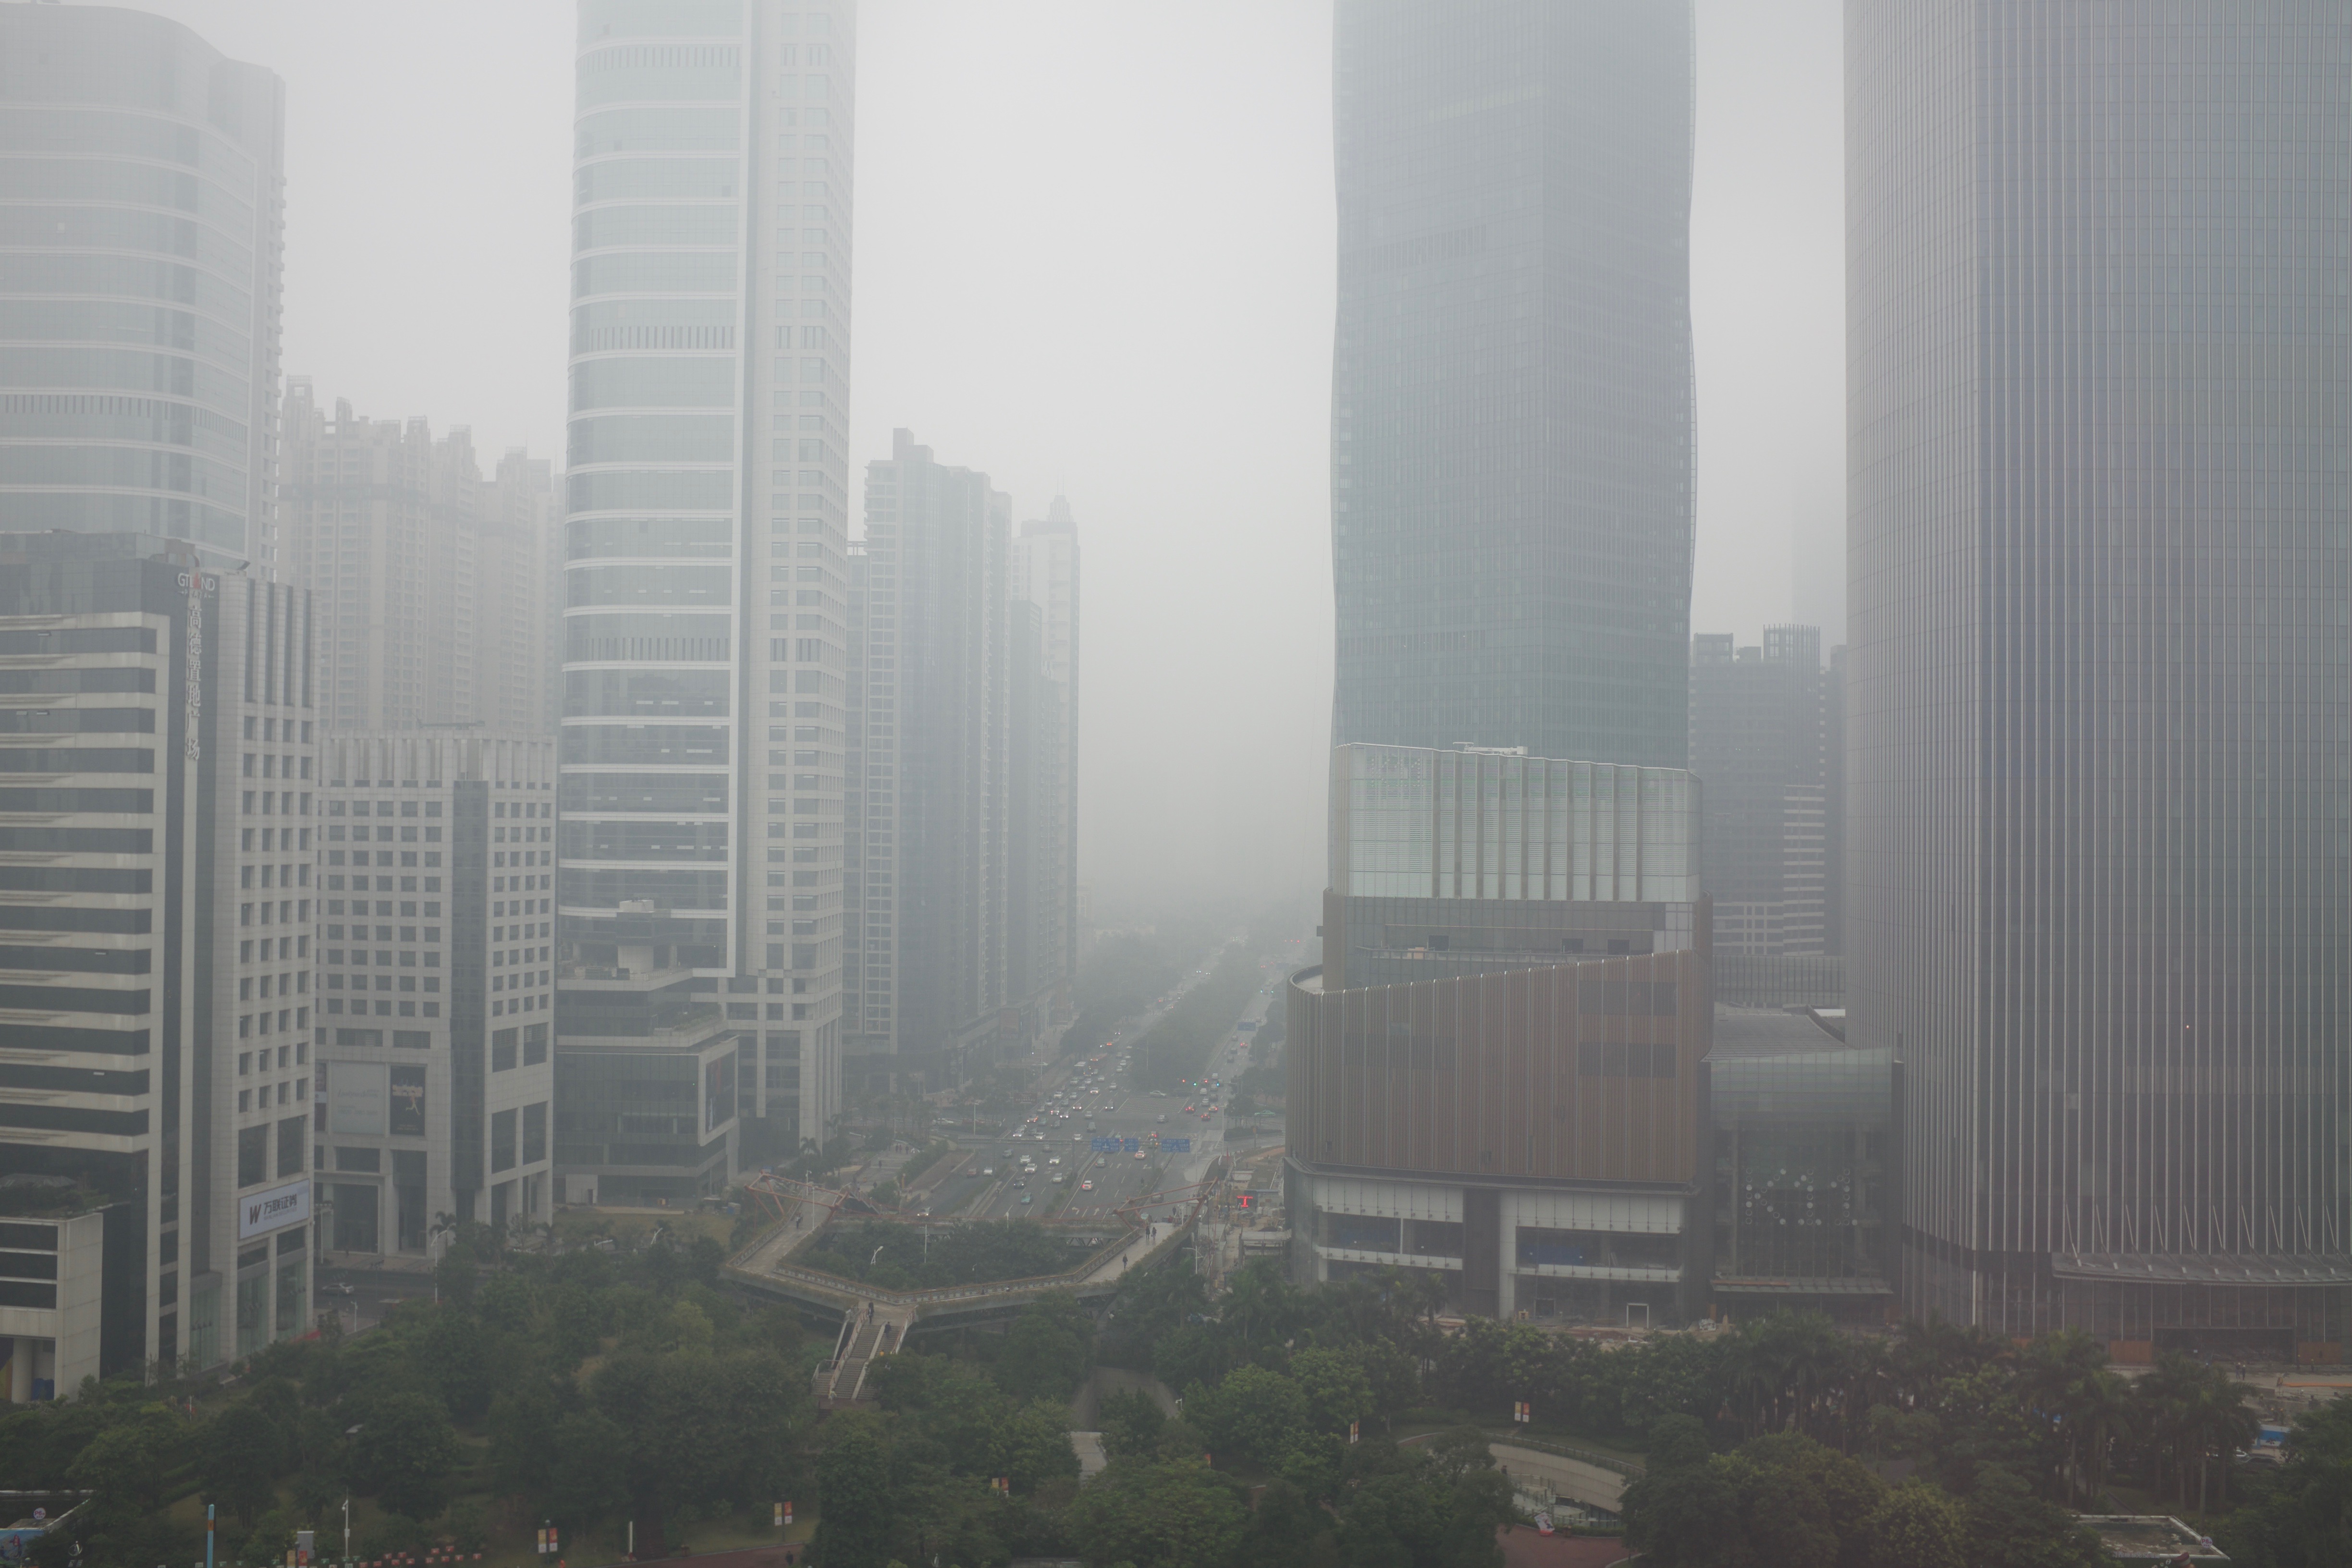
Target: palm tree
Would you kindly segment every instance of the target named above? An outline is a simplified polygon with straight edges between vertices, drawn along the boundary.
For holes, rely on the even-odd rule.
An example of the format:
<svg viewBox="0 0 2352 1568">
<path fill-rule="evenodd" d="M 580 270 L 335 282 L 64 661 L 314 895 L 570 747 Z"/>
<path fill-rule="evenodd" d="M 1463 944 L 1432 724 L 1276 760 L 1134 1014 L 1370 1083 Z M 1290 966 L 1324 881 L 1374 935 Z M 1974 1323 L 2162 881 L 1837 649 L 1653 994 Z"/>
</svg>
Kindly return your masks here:
<svg viewBox="0 0 2352 1568">
<path fill-rule="evenodd" d="M 2099 1374 L 2107 1363 L 2105 1348 L 2078 1327 L 2036 1337 L 2020 1359 L 2017 1384 L 2028 1412 L 2058 1436 L 2063 1450 L 2061 1479 L 2070 1500 L 2074 1498 L 2084 1455 L 2074 1411 L 2087 1380 Z"/>
<path fill-rule="evenodd" d="M 2247 1385 L 2233 1383 L 2217 1367 L 2205 1367 L 2184 1409 L 2182 1426 L 2197 1456 L 2199 1485 L 2199 1513 L 2206 1512 L 2206 1486 L 2212 1452 L 2218 1448 L 2223 1462 L 2222 1501 L 2227 1506 L 2228 1462 L 2236 1449 L 2252 1441 L 2258 1430 L 2258 1419 L 2243 1402 L 2256 1391 Z"/>
<path fill-rule="evenodd" d="M 2113 1447 L 2119 1442 L 2129 1443 L 2137 1428 L 2138 1410 L 2126 1380 L 2114 1372 L 2103 1369 L 2091 1373 L 2072 1386 L 2063 1421 L 2072 1435 L 2071 1451 L 2077 1465 L 2087 1468 L 2087 1485 L 2093 1505 L 2105 1489 Z"/>
</svg>

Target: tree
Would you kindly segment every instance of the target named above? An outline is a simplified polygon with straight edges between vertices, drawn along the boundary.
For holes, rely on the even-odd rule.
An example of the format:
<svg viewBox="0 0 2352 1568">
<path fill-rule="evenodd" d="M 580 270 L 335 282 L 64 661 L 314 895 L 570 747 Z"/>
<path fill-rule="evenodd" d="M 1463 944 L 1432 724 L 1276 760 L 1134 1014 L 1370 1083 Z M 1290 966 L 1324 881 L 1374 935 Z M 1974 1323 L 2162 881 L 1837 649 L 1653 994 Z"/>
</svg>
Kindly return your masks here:
<svg viewBox="0 0 2352 1568">
<path fill-rule="evenodd" d="M 1068 1401 L 1087 1374 L 1093 1324 L 1075 1299 L 1058 1292 L 1045 1297 L 1023 1311 L 1008 1331 L 994 1373 L 999 1385 L 1016 1397 Z"/>
<path fill-rule="evenodd" d="M 818 1461 L 819 1521 L 814 1543 L 815 1560 L 826 1568 L 886 1568 L 893 1514 L 893 1499 L 879 1423 L 869 1414 L 853 1411 L 841 1414 L 827 1424 L 830 1438 Z"/>
<path fill-rule="evenodd" d="M 1349 1457 L 1354 1474 L 1344 1481 L 1336 1507 L 1338 1555 L 1353 1568 L 1492 1568 L 1502 1562 L 1495 1529 L 1517 1517 L 1508 1480 L 1494 1466 L 1481 1437 L 1475 1448 L 1467 1442 L 1450 1443 L 1443 1454 L 1379 1446 L 1367 1452 L 1361 1444 Z"/>
<path fill-rule="evenodd" d="M 1204 1389 L 1196 1384 L 1187 1388 L 1184 1411 L 1187 1421 L 1200 1429 L 1213 1453 L 1228 1453 L 1265 1465 L 1276 1464 L 1307 1429 L 1307 1403 L 1297 1381 L 1286 1374 L 1251 1363 L 1237 1367 L 1213 1388 Z"/>
<path fill-rule="evenodd" d="M 1234 1482 L 1195 1461 L 1152 1462 L 1121 1461 L 1109 1466 L 1081 1491 L 1064 1517 L 1072 1541 L 1090 1562 L 1106 1564 L 1127 1563 L 1137 1568 L 1218 1568 L 1228 1562 L 1242 1541 L 1246 1515 Z"/>
<path fill-rule="evenodd" d="M 1344 1436 L 1349 1426 L 1371 1415 L 1375 1408 L 1373 1391 L 1360 1358 L 1342 1351 L 1328 1349 L 1307 1349 L 1292 1356 L 1288 1369 L 1305 1398 L 1307 1425 L 1315 1431 Z"/>
<path fill-rule="evenodd" d="M 1874 1568 L 1967 1568 L 1968 1532 L 1960 1509 L 1937 1488 L 1914 1479 L 1894 1489 L 1868 1517 L 1864 1531 Z"/>
<path fill-rule="evenodd" d="M 2034 1494 L 2025 1481 L 2014 1472 L 1994 1465 L 1980 1464 L 1976 1468 L 1975 1483 L 1963 1510 L 1970 1563 L 1997 1563 L 2005 1568 L 2099 1568 L 2108 1561 L 2094 1532 L 2074 1524 L 2061 1508 Z"/>
<path fill-rule="evenodd" d="M 588 1527 L 608 1518 L 626 1493 L 627 1479 L 623 1460 L 627 1438 L 619 1426 L 593 1409 L 569 1412 L 555 1422 L 551 1445 L 551 1479 L 544 1495 L 546 1510 L 557 1523 L 577 1529 Z"/>
<path fill-rule="evenodd" d="M 1071 1438 L 1066 1407 L 1041 1400 L 1024 1405 L 999 1427 L 992 1453 L 997 1474 L 1007 1478 L 1017 1493 L 1033 1492 L 1040 1483 L 1055 1478 L 1077 1476 L 1080 1467 Z"/>
<path fill-rule="evenodd" d="M 1651 1427 L 1646 1468 L 1653 1473 L 1664 1473 L 1706 1466 L 1712 1453 L 1705 1425 L 1696 1417 L 1674 1414 L 1659 1418 Z"/>
<path fill-rule="evenodd" d="M 2289 1430 L 2286 1446 L 2287 1461 L 2270 1497 L 2254 1506 L 2241 1506 L 2214 1528 L 2219 1543 L 2232 1561 L 2251 1568 L 2332 1568 L 2352 1560 L 2352 1395 L 2339 1394 L 2325 1405 L 2303 1414 Z"/>
<path fill-rule="evenodd" d="M 205 1425 L 199 1446 L 200 1471 L 208 1498 L 248 1527 L 275 1502 L 275 1480 L 286 1464 L 287 1436 L 254 1401 L 248 1400 L 232 1405 Z"/>
<path fill-rule="evenodd" d="M 436 1518 L 446 1505 L 450 1489 L 449 1478 L 460 1457 L 457 1438 L 439 1400 L 418 1393 L 396 1393 L 369 1400 L 352 1455 L 356 1482 L 362 1491 L 373 1491 L 384 1510 L 419 1521 Z"/>
<path fill-rule="evenodd" d="M 1155 1400 L 1140 1390 L 1113 1392 L 1099 1400 L 1097 1418 L 1108 1458 L 1147 1457 L 1156 1454 L 1160 1436 L 1168 1426 L 1168 1418 Z"/>
<path fill-rule="evenodd" d="M 74 1485 L 95 1492 L 93 1511 L 101 1528 L 161 1513 L 164 1477 L 176 1462 L 181 1446 L 181 1431 L 166 1407 L 157 1405 L 144 1407 L 91 1437 L 72 1462 L 69 1474 Z"/>
</svg>

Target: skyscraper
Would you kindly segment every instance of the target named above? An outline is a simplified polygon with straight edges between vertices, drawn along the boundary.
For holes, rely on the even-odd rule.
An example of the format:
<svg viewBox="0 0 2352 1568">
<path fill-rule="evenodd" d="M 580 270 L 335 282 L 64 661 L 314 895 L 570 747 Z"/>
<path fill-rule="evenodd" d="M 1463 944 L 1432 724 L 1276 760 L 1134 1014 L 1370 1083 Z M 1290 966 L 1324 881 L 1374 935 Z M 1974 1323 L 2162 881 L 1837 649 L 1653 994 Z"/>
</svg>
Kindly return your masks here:
<svg viewBox="0 0 2352 1568">
<path fill-rule="evenodd" d="M 1340 0 L 1336 12 L 1335 116 L 1339 249 L 1332 430 L 1337 648 L 1334 742 L 1524 747 L 1539 756 L 1675 766 L 1683 763 L 1692 535 L 1692 368 L 1686 261 L 1693 118 L 1693 23 L 1688 0 L 1515 0 L 1469 6 L 1435 0 Z"/>
<path fill-rule="evenodd" d="M 1901 1286 L 1906 1306 L 2016 1334 L 2071 1323 L 2125 1347 L 2331 1358 L 2347 1336 L 2347 1022 L 2352 1022 L 2352 877 L 2346 613 L 2352 595 L 2346 261 L 2352 233 L 2352 12 L 2324 0 L 2275 0 L 2257 6 L 2053 5 L 2019 0 L 1864 0 L 1848 7 L 1851 1039 L 1904 1062 Z"/>
<path fill-rule="evenodd" d="M 113 7 L 14 5 L 0 7 L 0 530 L 131 533 L 187 540 L 201 548 L 208 568 L 252 563 L 265 576 L 278 565 L 268 510 L 276 456 L 282 217 L 283 88 L 272 72 L 226 59 L 181 24 Z"/>
<path fill-rule="evenodd" d="M 1698 635 L 1692 643 L 1689 766 L 1706 783 L 1704 877 L 1715 910 L 1717 996 L 1727 1002 L 1834 1005 L 1843 1000 L 1840 966 L 1823 960 L 1840 952 L 1839 890 L 1831 875 L 1843 826 L 1842 658 L 1824 668 L 1817 626 L 1766 626 L 1760 645 L 1738 648 L 1731 635 Z"/>
<path fill-rule="evenodd" d="M 322 722 L 344 734 L 438 726 L 484 726 L 506 734 L 553 733 L 555 671 L 549 658 L 550 582 L 556 570 L 550 464 L 510 448 L 486 480 L 464 426 L 434 439 L 425 420 L 371 421 L 339 399 L 331 415 L 317 406 L 309 377 L 293 377 L 283 417 L 284 460 L 277 510 L 289 575 L 314 589 L 320 620 Z"/>
<path fill-rule="evenodd" d="M 677 0 L 580 0 L 561 801 L 559 1056 L 576 1033 L 588 1049 L 653 1032 L 698 1058 L 733 1044 L 749 1052 L 752 1114 L 791 1122 L 794 1140 L 821 1140 L 838 1106 L 851 158 L 855 8 L 850 0 L 691 4 Z M 703 1190 L 726 1177 L 735 1130 L 731 1083 L 724 1125 L 703 1125 L 690 1162 L 651 1161 L 624 1184 L 647 1196 Z"/>
</svg>

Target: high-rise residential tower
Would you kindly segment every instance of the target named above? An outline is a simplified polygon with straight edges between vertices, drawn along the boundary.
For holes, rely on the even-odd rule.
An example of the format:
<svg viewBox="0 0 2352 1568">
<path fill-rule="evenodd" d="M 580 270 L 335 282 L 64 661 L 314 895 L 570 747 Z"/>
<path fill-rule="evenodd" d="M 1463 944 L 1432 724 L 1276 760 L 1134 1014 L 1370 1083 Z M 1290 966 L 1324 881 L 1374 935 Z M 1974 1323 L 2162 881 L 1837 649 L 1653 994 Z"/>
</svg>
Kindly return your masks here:
<svg viewBox="0 0 2352 1568">
<path fill-rule="evenodd" d="M 74 1391 L 83 1375 L 133 1373 L 158 1359 L 210 1368 L 310 1328 L 310 1217 L 315 877 L 315 681 L 309 594 L 298 587 L 203 569 L 188 541 L 62 531 L 0 534 L 0 1393 L 17 1400 Z"/>
<path fill-rule="evenodd" d="M 1906 1307 L 2018 1335 L 2065 1323 L 2125 1347 L 2334 1359 L 2347 1337 L 2352 1265 L 2348 1022 L 2352 1022 L 2352 684 L 2347 686 L 2352 326 L 2342 289 L 2352 235 L 2352 11 L 2324 0 L 2252 5 L 2071 5 L 2009 0 L 1859 0 L 1847 7 L 1851 1040 L 1894 1049 L 1904 1064 L 1901 1285 Z"/>
<path fill-rule="evenodd" d="M 1684 762 L 1693 513 L 1688 239 L 1693 121 L 1693 19 L 1688 0 L 1508 0 L 1469 6 L 1435 0 L 1339 0 L 1336 15 L 1335 117 L 1339 250 L 1332 430 L 1337 648 L 1334 742 L 1526 747 L 1534 754 L 1673 767 Z"/>
<path fill-rule="evenodd" d="M 934 1068 L 945 1052 L 994 1038 L 1005 996 L 1011 625 L 1008 576 L 1011 503 L 983 472 L 941 464 L 906 430 L 898 430 L 891 458 L 867 466 L 864 553 L 863 742 L 861 1005 L 868 1061 L 895 1072 Z"/>
<path fill-rule="evenodd" d="M 313 589 L 319 609 L 322 721 L 344 734 L 427 727 L 479 726 L 506 734 L 554 733 L 556 672 L 550 656 L 550 584 L 557 568 L 549 462 L 510 448 L 485 479 L 464 426 L 435 440 L 424 420 L 371 421 L 339 399 L 331 414 L 317 405 L 309 377 L 290 379 L 283 416 L 284 460 L 277 510 L 289 574 Z"/>
<path fill-rule="evenodd" d="M 1078 925 L 1076 903 L 1081 620 L 1081 555 L 1074 516 L 1066 498 L 1055 496 L 1045 519 L 1025 521 L 1012 544 L 1012 595 L 1015 601 L 1038 609 L 1039 661 L 1027 722 L 1028 778 L 1015 781 L 1015 799 L 1023 802 L 1023 843 L 1014 847 L 1019 906 L 1027 910 L 1023 973 L 1012 985 L 1016 994 L 1051 991 L 1054 1022 L 1066 1023 L 1076 1015 L 1066 986 L 1076 972 Z"/>
<path fill-rule="evenodd" d="M 115 531 L 189 540 L 208 564 L 276 574 L 278 553 L 268 513 L 276 454 L 282 216 L 283 88 L 272 72 L 226 59 L 178 22 L 106 6 L 0 5 L 0 531 Z"/>
<path fill-rule="evenodd" d="M 1066 500 L 1013 539 L 1010 502 L 982 472 L 944 465 L 900 429 L 890 458 L 868 465 L 865 539 L 852 556 L 850 773 L 860 784 L 848 812 L 856 884 L 847 891 L 851 1075 L 871 1089 L 916 1074 L 935 1087 L 1007 1048 L 1026 1049 L 1057 1023 L 1067 1023 L 1076 925 L 1074 862 L 1077 558 L 1075 527 Z"/>
<path fill-rule="evenodd" d="M 578 41 L 572 335 L 563 551 L 566 571 L 559 894 L 559 1045 L 657 1037 L 698 1058 L 731 1045 L 750 1053 L 752 1114 L 790 1121 L 797 1140 L 821 1140 L 838 1106 L 852 99 L 855 5 L 848 0 L 580 0 Z M 730 1173 L 733 1096 L 725 1125 L 698 1127 L 694 1157 L 607 1166 L 603 1190 L 652 1196 L 706 1190 Z"/>
</svg>

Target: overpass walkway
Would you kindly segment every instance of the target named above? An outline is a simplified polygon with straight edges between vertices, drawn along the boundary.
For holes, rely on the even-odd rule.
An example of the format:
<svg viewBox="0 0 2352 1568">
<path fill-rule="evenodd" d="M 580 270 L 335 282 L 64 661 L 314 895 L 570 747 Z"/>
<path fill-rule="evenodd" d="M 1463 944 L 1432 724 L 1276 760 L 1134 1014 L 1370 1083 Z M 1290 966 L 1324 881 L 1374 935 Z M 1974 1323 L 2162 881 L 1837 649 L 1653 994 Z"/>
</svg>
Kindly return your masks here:
<svg viewBox="0 0 2352 1568">
<path fill-rule="evenodd" d="M 812 1313 L 842 1315 L 843 1328 L 834 1357 L 820 1374 L 820 1393 L 838 1401 L 856 1398 L 870 1360 L 898 1349 L 909 1333 L 1009 1318 L 1048 1293 L 1066 1292 L 1084 1300 L 1101 1301 L 1115 1294 L 1129 1272 L 1154 1266 L 1172 1254 L 1194 1228 L 1214 1184 L 1201 1184 L 1178 1222 L 1128 1222 L 1122 1232 L 1073 1269 L 1045 1276 L 908 1290 L 889 1290 L 796 1261 L 822 1232 L 835 1207 L 804 1185 L 777 1182 L 766 1193 L 788 1221 L 726 1262 L 721 1277 L 745 1291 L 784 1300 Z M 924 1222 L 945 1229 L 955 1220 Z"/>
</svg>

